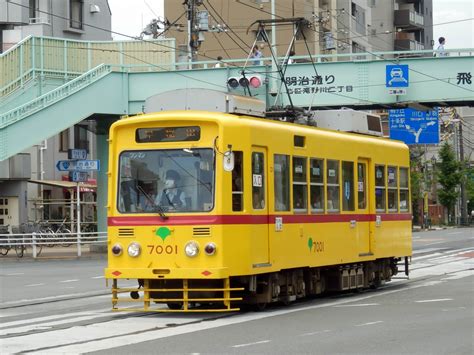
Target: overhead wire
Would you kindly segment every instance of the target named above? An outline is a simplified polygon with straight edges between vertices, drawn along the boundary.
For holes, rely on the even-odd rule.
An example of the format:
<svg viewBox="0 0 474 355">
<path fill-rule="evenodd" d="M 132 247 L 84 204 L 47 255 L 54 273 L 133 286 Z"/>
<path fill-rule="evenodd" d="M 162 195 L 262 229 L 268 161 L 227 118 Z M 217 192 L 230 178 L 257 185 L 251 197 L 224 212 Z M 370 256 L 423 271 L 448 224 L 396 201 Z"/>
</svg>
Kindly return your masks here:
<svg viewBox="0 0 474 355">
<path fill-rule="evenodd" d="M 474 92 L 474 90 L 469 89 L 461 86 L 459 86 L 448 81 L 445 81 L 428 74 L 422 72 L 412 68 L 408 67 L 408 70 L 431 78 L 450 85 L 470 92 Z M 399 63 L 393 60 L 389 59 L 386 58 L 373 52 L 366 50 L 362 52 L 357 53 L 362 54 L 366 53 L 374 56 L 384 61 L 393 63 L 394 64 L 399 65 Z M 248 6 L 268 14 L 270 12 L 248 5 L 246 6 Z M 319 34 L 321 32 L 314 29 L 311 29 L 315 32 Z M 340 41 L 337 37 L 333 39 L 337 40 L 335 41 Z M 236 3 L 243 4 L 245 3 L 239 2 Z"/>
<path fill-rule="evenodd" d="M 244 45 L 248 46 L 233 30 L 223 19 L 219 14 L 214 8 L 210 2 L 208 0 L 209 5 L 211 8 L 217 15 L 221 20 L 228 30 L 232 32 Z M 242 47 L 242 45 L 238 43 L 237 42 L 228 32 L 225 32 L 230 39 L 246 54 L 248 53 L 248 50 Z M 203 1 L 203 5 L 212 17 L 216 20 L 214 16 L 209 10 L 206 6 L 204 2 Z M 220 21 L 215 21 L 218 22 Z"/>
<path fill-rule="evenodd" d="M 248 47 L 248 43 L 243 40 L 237 33 L 235 33 L 233 29 L 224 19 L 214 7 L 211 2 L 212 1 L 208 0 L 208 3 L 211 8 L 213 11 L 222 22 L 229 30 L 229 31 L 233 33 L 236 37 L 244 46 Z M 203 6 L 209 11 L 206 6 L 204 2 L 203 1 Z M 229 33 L 227 32 L 226 32 L 230 39 L 231 38 L 232 39 Z M 244 48 L 243 50 L 246 52 L 246 51 Z M 241 49 L 240 45 L 238 45 Z"/>
</svg>

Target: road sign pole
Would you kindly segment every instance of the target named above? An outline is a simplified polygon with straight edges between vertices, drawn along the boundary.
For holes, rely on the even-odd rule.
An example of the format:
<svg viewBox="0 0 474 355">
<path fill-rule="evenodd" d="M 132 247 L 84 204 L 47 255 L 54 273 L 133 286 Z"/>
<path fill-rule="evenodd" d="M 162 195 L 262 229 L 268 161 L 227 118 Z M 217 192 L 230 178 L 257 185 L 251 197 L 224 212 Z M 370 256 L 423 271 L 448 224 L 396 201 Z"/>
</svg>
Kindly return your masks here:
<svg viewBox="0 0 474 355">
<path fill-rule="evenodd" d="M 77 197 L 76 204 L 77 212 L 76 210 L 77 226 L 76 230 L 77 236 L 77 256 L 81 258 L 81 240 L 80 221 L 81 217 L 80 204 L 80 185 L 78 181 L 77 186 L 77 193 L 76 191 Z"/>
</svg>

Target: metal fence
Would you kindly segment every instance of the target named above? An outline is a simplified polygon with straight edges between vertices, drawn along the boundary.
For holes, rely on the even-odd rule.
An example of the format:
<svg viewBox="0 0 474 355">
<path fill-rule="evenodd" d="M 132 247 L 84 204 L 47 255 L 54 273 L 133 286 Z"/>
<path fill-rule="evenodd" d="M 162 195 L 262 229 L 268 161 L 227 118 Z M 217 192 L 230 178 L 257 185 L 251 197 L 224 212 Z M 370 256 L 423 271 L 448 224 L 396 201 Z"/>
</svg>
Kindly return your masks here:
<svg viewBox="0 0 474 355">
<path fill-rule="evenodd" d="M 66 247 L 77 246 L 77 256 L 82 257 L 82 248 L 84 245 L 99 244 L 106 244 L 107 236 L 107 232 L 82 232 L 78 233 L 72 232 L 65 232 L 35 231 L 24 233 L 14 233 L 2 226 L 0 229 L 0 256 L 6 256 L 10 251 L 16 253 L 17 257 L 23 257 L 27 248 L 32 248 L 32 257 L 36 258 L 41 255 L 44 248 L 60 247 Z"/>
</svg>

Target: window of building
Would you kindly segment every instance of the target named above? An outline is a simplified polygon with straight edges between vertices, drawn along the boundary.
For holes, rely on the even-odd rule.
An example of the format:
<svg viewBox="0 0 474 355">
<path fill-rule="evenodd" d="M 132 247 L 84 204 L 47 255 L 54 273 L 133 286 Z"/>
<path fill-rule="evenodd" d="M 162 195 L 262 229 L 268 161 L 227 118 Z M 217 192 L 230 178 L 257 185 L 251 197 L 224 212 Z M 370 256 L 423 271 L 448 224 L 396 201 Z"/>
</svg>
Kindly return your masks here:
<svg viewBox="0 0 474 355">
<path fill-rule="evenodd" d="M 36 18 L 37 0 L 29 0 L 29 18 L 31 19 Z"/>
<path fill-rule="evenodd" d="M 339 161 L 333 160 L 328 160 L 327 163 L 327 210 L 330 212 L 335 212 L 339 211 L 340 207 L 340 203 L 339 180 Z"/>
<path fill-rule="evenodd" d="M 84 127 L 79 125 L 75 125 L 74 128 L 74 148 L 77 149 L 84 149 L 88 150 L 89 146 L 88 136 L 87 131 Z"/>
<path fill-rule="evenodd" d="M 67 129 L 59 133 L 59 151 L 62 152 L 67 152 L 69 148 L 69 130 Z"/>
<path fill-rule="evenodd" d="M 311 167 L 310 170 L 310 194 L 311 212 L 322 212 L 324 209 L 324 159 L 311 159 L 310 162 Z"/>
<path fill-rule="evenodd" d="M 293 209 L 299 212 L 303 212 L 307 210 L 307 175 L 306 158 L 300 157 L 294 157 L 293 160 Z"/>
<path fill-rule="evenodd" d="M 252 204 L 254 209 L 265 209 L 265 181 L 264 158 L 264 154 L 260 152 L 253 152 L 252 155 Z"/>
<path fill-rule="evenodd" d="M 367 207 L 367 192 L 366 183 L 367 179 L 366 164 L 362 163 L 358 163 L 358 179 L 357 177 L 358 185 L 358 208 L 361 209 L 366 209 Z"/>
<path fill-rule="evenodd" d="M 290 210 L 289 175 L 290 168 L 289 159 L 289 155 L 284 155 L 274 154 L 274 185 L 275 207 L 275 211 L 288 211 Z"/>
<path fill-rule="evenodd" d="M 375 180 L 376 210 L 380 212 L 387 210 L 386 209 L 385 198 L 386 194 L 385 179 L 385 166 L 383 165 L 376 165 L 375 168 Z"/>
<path fill-rule="evenodd" d="M 388 210 L 392 212 L 397 211 L 398 209 L 398 196 L 397 173 L 397 167 L 392 166 L 388 166 L 387 170 L 388 190 Z"/>
<path fill-rule="evenodd" d="M 408 176 L 409 176 L 408 172 L 408 168 L 400 168 L 400 211 L 405 211 L 403 212 L 409 211 L 409 191 Z"/>
<path fill-rule="evenodd" d="M 243 153 L 240 151 L 234 151 L 234 168 L 232 171 L 232 211 L 243 211 Z"/>
<path fill-rule="evenodd" d="M 71 28 L 83 30 L 83 0 L 70 0 L 69 5 L 69 24 Z"/>
<path fill-rule="evenodd" d="M 354 186 L 354 162 L 342 162 L 342 169 L 343 191 L 343 211 L 354 211 L 355 207 Z"/>
</svg>

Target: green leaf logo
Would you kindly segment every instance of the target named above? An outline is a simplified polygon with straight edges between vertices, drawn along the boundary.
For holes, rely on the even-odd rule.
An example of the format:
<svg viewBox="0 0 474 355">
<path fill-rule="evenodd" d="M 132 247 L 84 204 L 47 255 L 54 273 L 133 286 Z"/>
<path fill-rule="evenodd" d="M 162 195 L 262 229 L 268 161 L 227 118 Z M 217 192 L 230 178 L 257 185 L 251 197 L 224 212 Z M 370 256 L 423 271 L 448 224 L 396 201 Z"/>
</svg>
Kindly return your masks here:
<svg viewBox="0 0 474 355">
<path fill-rule="evenodd" d="M 308 245 L 310 252 L 313 246 L 313 241 L 311 237 L 308 239 Z"/>
<path fill-rule="evenodd" d="M 160 237 L 162 240 L 163 242 L 171 233 L 171 232 L 168 227 L 161 227 L 156 231 L 156 235 Z"/>
</svg>

